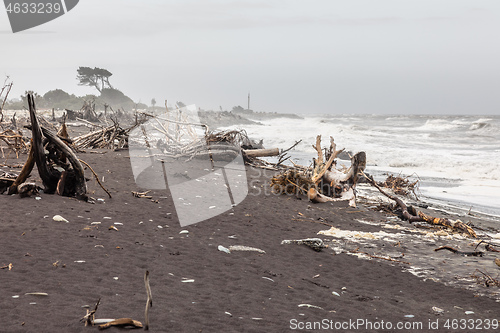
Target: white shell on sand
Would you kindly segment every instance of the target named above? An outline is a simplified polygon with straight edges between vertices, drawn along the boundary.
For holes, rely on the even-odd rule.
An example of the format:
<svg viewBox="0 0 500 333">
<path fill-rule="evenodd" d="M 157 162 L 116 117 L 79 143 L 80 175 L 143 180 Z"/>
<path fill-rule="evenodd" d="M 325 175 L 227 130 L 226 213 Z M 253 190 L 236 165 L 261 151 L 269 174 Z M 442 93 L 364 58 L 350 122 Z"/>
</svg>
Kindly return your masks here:
<svg viewBox="0 0 500 333">
<path fill-rule="evenodd" d="M 219 245 L 218 248 L 219 251 L 224 252 L 228 254 L 232 253 L 231 252 L 229 249 L 221 245 Z"/>
<path fill-rule="evenodd" d="M 433 308 L 431 309 L 437 313 L 443 313 L 444 311 L 444 310 L 440 308 L 433 306 L 435 307 L 431 307 Z"/>
<path fill-rule="evenodd" d="M 59 215 L 55 215 L 53 218 L 54 221 L 59 222 L 64 222 L 68 223 L 70 222 L 63 217 Z"/>
</svg>

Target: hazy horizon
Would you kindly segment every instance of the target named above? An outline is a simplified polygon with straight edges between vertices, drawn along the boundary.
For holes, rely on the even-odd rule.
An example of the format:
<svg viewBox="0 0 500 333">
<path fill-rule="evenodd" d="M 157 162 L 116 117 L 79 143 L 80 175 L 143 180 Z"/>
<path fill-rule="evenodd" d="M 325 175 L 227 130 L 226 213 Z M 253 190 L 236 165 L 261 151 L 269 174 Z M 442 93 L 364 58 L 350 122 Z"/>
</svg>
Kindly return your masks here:
<svg viewBox="0 0 500 333">
<path fill-rule="evenodd" d="M 161 107 L 164 100 L 195 104 L 203 109 L 228 110 L 237 105 L 247 107 L 247 95 L 251 94 L 251 109 L 258 111 L 309 114 L 447 114 L 500 115 L 500 42 L 500 3 L 496 1 L 445 0 L 440 2 L 425 0 L 400 2 L 396 0 L 322 1 L 314 0 L 306 3 L 298 0 L 241 1 L 159 0 L 84 0 L 62 17 L 24 32 L 12 34 L 4 6 L 0 11 L 1 83 L 7 74 L 15 84 L 8 98 L 17 98 L 28 89 L 41 94 L 59 88 L 76 95 L 98 94 L 95 88 L 78 86 L 76 69 L 81 66 L 105 68 L 114 74 L 109 82 L 135 101 L 149 105 L 153 97 Z"/>
</svg>

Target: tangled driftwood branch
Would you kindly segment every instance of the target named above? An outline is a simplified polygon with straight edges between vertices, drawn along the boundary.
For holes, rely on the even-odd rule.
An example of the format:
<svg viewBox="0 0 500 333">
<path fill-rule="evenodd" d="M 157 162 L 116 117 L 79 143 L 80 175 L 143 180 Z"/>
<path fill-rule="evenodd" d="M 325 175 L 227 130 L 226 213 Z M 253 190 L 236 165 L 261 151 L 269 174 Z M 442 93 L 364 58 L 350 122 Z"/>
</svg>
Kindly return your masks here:
<svg viewBox="0 0 500 333">
<path fill-rule="evenodd" d="M 414 222 L 426 222 L 430 224 L 442 226 L 462 232 L 470 236 L 470 237 L 477 238 L 475 231 L 469 226 L 459 220 L 454 221 L 444 218 L 436 218 L 416 210 L 413 206 L 408 207 L 402 200 L 395 196 L 391 195 L 386 192 L 375 182 L 373 178 L 368 176 L 365 173 L 364 175 L 369 182 L 380 191 L 383 195 L 396 202 L 397 206 L 401 209 L 403 217 L 411 223 Z"/>
<path fill-rule="evenodd" d="M 385 180 L 384 182 L 379 182 L 378 185 L 382 187 L 389 188 L 396 194 L 406 196 L 412 195 L 416 198 L 418 198 L 419 178 L 415 181 L 410 180 L 409 177 L 402 177 L 401 175 L 397 176 L 390 174 Z"/>
<path fill-rule="evenodd" d="M 483 284 L 487 287 L 493 286 L 500 287 L 500 280 L 494 278 L 490 275 L 481 271 L 477 268 L 472 277 L 477 280 L 475 281 L 479 284 Z M 480 275 L 476 274 L 480 272 Z"/>
<path fill-rule="evenodd" d="M 24 137 L 20 131 L 16 132 L 12 129 L 8 129 L 0 132 L 0 150 L 2 153 L 2 158 L 5 158 L 5 150 L 7 149 L 15 153 L 17 158 L 19 157 L 19 153 L 24 150 L 24 151 L 28 150 L 28 146 Z"/>
</svg>

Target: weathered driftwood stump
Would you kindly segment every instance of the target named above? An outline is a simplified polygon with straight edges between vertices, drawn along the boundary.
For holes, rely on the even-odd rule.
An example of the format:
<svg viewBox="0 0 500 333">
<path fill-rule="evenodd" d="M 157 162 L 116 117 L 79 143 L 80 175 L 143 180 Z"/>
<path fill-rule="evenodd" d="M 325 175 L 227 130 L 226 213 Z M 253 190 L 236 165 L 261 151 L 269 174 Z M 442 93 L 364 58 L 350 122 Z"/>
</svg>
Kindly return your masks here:
<svg viewBox="0 0 500 333">
<path fill-rule="evenodd" d="M 336 145 L 333 138 L 330 136 L 330 147 L 328 152 L 329 156 L 325 164 L 323 154 L 321 147 L 321 136 L 318 136 L 314 147 L 318 154 L 318 158 L 315 163 L 312 180 L 315 184 L 321 186 L 309 188 L 308 197 L 311 201 L 316 202 L 343 201 L 348 201 L 351 207 L 356 207 L 356 186 L 359 173 L 365 169 L 366 163 L 366 155 L 363 151 L 356 154 L 351 158 L 351 166 L 345 173 L 333 168 L 335 158 L 345 149 L 336 150 Z M 318 191 L 323 190 L 323 194 Z"/>
<path fill-rule="evenodd" d="M 36 164 L 41 179 L 44 186 L 44 192 L 49 194 L 56 193 L 67 196 L 72 196 L 85 201 L 88 199 L 86 192 L 87 191 L 83 168 L 75 154 L 63 140 L 69 140 L 64 138 L 65 130 L 61 130 L 62 138 L 43 126 L 40 126 L 36 115 L 36 108 L 32 95 L 28 94 L 28 103 L 31 121 L 32 141 L 29 157 L 20 174 L 9 189 L 9 193 L 16 193 L 19 187 L 27 178 Z M 47 155 L 44 151 L 48 151 Z"/>
<path fill-rule="evenodd" d="M 304 169 L 292 168 L 277 176 L 273 177 L 270 184 L 275 192 L 288 193 L 302 193 L 307 194 L 309 200 L 318 203 L 341 201 L 347 201 L 351 207 L 356 207 L 356 193 L 355 189 L 359 173 L 363 171 L 366 165 L 366 154 L 363 152 L 359 152 L 351 158 L 351 166 L 346 172 L 342 172 L 334 168 L 335 160 L 344 149 L 337 150 L 333 138 L 330 138 L 330 146 L 324 155 L 321 146 L 321 136 L 317 136 L 316 143 L 313 147 L 319 156 L 314 161 L 314 167 L 312 169 Z"/>
</svg>

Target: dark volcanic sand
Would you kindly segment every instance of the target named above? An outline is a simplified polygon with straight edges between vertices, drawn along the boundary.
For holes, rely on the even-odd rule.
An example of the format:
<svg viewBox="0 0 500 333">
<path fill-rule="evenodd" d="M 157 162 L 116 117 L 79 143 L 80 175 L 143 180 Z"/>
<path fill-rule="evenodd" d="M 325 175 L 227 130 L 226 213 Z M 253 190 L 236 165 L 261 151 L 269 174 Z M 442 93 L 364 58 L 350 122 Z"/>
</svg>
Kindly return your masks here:
<svg viewBox="0 0 500 333">
<path fill-rule="evenodd" d="M 100 151 L 105 154 L 79 154 L 80 158 L 91 164 L 113 196 L 110 200 L 93 179 L 87 183 L 92 197 L 105 199 L 104 203 L 92 204 L 54 195 L 40 194 L 41 200 L 0 195 L 0 266 L 12 263 L 13 269 L 0 269 L 0 294 L 1 332 L 95 332 L 98 327 L 85 327 L 79 320 L 86 312 L 84 305 L 92 306 L 101 298 L 96 318 L 116 318 L 129 317 L 143 322 L 146 297 L 143 277 L 146 270 L 150 271 L 153 305 L 150 312 L 150 331 L 155 332 L 291 332 L 294 319 L 300 322 L 330 320 L 336 322 L 363 319 L 376 323 L 423 322 L 422 332 L 430 331 L 427 323 L 439 320 L 439 329 L 433 332 L 458 331 L 443 328 L 447 319 L 491 319 L 500 317 L 500 305 L 494 299 L 476 296 L 470 291 L 451 287 L 429 280 L 425 281 L 402 270 L 403 264 L 361 259 L 345 254 L 335 255 L 331 247 L 318 253 L 302 245 L 281 245 L 281 240 L 317 237 L 318 231 L 329 229 L 326 225 L 310 222 L 321 217 L 330 224 L 351 230 L 378 231 L 380 227 L 359 223 L 354 220 L 385 221 L 385 215 L 363 208 L 355 209 L 327 204 L 316 205 L 294 197 L 257 194 L 257 189 L 250 187 L 250 195 L 231 211 L 201 223 L 181 228 L 177 220 L 172 200 L 168 191 L 154 191 L 150 193 L 157 202 L 132 196 L 131 191 L 144 191 L 135 185 L 127 152 Z M 227 254 L 218 250 L 218 246 L 243 245 L 266 250 L 265 255 L 254 252 L 234 252 Z M 247 173 L 252 186 L 265 186 L 265 176 L 257 179 L 262 170 L 251 169 Z M 361 325 L 357 331 L 397 332 L 405 330 L 371 330 Z M 69 223 L 52 221 L 55 214 L 63 216 Z M 48 296 L 24 295 L 31 292 L 46 292 Z M 445 310 L 440 315 L 431 310 L 434 306 Z M 107 229 L 117 221 L 124 225 L 115 225 L 118 231 Z M 299 304 L 309 304 L 323 308 L 306 307 Z M 121 328 L 110 328 L 109 332 L 118 332 Z M 180 230 L 188 230 L 189 234 L 180 234 Z M 182 282 L 185 277 L 195 282 Z M 470 316 L 464 311 L 474 311 Z M 11 159 L 8 164 L 17 163 Z"/>
</svg>

